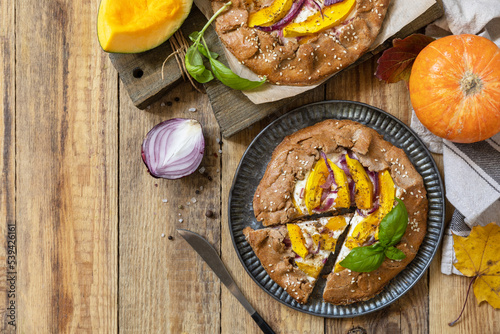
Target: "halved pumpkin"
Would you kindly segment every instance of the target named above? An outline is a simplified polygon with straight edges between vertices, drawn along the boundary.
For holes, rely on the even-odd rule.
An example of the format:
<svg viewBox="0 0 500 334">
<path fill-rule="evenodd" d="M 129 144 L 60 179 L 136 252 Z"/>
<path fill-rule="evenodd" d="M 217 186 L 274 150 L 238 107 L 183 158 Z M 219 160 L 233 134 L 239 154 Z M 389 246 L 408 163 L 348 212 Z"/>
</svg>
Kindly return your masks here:
<svg viewBox="0 0 500 334">
<path fill-rule="evenodd" d="M 98 16 L 98 36 L 99 42 L 104 51 L 115 53 L 134 53 L 143 52 L 155 48 L 164 42 L 178 30 L 188 15 L 192 6 L 193 0 L 151 0 L 147 1 L 115 0 L 101 0 Z"/>
</svg>

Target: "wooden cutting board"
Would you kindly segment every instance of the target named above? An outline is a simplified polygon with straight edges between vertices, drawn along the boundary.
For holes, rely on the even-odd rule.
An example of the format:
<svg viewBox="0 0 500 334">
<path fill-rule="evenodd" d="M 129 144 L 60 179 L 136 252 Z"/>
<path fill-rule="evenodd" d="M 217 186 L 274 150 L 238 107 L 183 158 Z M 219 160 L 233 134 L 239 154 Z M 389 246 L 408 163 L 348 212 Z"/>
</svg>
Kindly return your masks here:
<svg viewBox="0 0 500 334">
<path fill-rule="evenodd" d="M 184 80 L 175 57 L 171 57 L 165 62 L 162 75 L 162 65 L 166 59 L 173 51 L 169 41 L 154 49 L 140 54 L 110 54 L 110 58 L 118 73 L 132 101 L 137 108 L 143 109 L 160 98 L 165 92 Z M 280 110 L 291 102 L 295 98 L 290 98 L 268 103 L 255 105 L 242 93 L 226 87 L 216 80 L 204 85 L 209 97 L 213 111 L 218 122 L 223 136 L 228 137 L 236 133 L 276 111 Z M 440 17 L 444 13 L 441 3 L 436 3 L 416 19 L 409 23 L 391 38 L 375 49 L 361 57 L 357 62 L 346 68 L 350 68 L 391 46 L 393 38 L 403 38 L 415 32 Z M 194 7 L 180 30 L 186 38 L 194 31 L 200 31 L 207 20 L 198 8 Z M 218 38 L 212 26 L 205 32 L 205 38 L 211 50 L 219 54 L 219 60 L 227 64 L 222 44 Z"/>
</svg>

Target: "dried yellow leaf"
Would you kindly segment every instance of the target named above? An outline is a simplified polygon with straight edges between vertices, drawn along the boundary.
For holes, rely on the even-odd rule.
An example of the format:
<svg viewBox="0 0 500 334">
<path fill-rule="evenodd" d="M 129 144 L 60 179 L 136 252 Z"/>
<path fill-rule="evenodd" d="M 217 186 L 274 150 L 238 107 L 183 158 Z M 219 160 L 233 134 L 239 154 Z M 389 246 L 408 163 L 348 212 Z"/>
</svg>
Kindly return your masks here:
<svg viewBox="0 0 500 334">
<path fill-rule="evenodd" d="M 473 285 L 475 295 L 479 303 L 486 301 L 495 308 L 500 308 L 500 228 L 496 223 L 491 223 L 485 226 L 475 226 L 468 237 L 453 236 L 455 253 L 458 261 L 455 266 L 464 276 L 475 277 Z"/>
</svg>

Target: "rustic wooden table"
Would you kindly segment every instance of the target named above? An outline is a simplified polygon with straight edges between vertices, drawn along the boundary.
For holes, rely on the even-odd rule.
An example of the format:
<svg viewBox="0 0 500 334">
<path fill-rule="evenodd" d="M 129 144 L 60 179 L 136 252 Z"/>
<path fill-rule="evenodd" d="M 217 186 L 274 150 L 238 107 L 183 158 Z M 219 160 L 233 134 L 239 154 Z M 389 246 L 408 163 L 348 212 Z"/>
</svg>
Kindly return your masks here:
<svg viewBox="0 0 500 334">
<path fill-rule="evenodd" d="M 259 333 L 259 329 L 245 311 L 210 270 L 176 233 L 176 228 L 186 228 L 204 235 L 220 252 L 222 259 L 248 299 L 278 333 L 500 333 L 500 315 L 488 305 L 477 306 L 473 296 L 467 304 L 463 320 L 451 329 L 447 324 L 459 314 L 470 279 L 440 274 L 439 253 L 424 278 L 405 296 L 380 312 L 358 318 L 333 320 L 302 314 L 278 303 L 258 287 L 245 272 L 237 257 L 229 235 L 227 217 L 228 194 L 237 164 L 249 143 L 272 118 L 267 119 L 218 144 L 220 133 L 206 96 L 194 91 L 188 83 L 182 84 L 144 112 L 133 106 L 106 54 L 99 47 L 95 32 L 98 1 L 0 0 L 0 96 L 2 149 L 0 191 L 0 309 L 2 333 L 244 333 Z M 177 181 L 157 180 L 148 175 L 140 157 L 140 146 L 146 133 L 156 123 L 172 117 L 193 117 L 203 124 L 206 137 L 206 153 L 202 163 L 212 180 L 198 173 Z M 408 123 L 410 112 L 409 95 L 404 84 L 385 85 L 373 76 L 376 63 L 374 59 L 340 75 L 294 102 L 294 106 L 327 99 L 344 99 L 365 102 L 388 111 Z M 214 219 L 204 216 L 207 208 L 215 212 Z M 187 110 L 193 107 L 198 110 L 194 114 Z M 441 167 L 441 157 L 435 156 Z"/>
</svg>

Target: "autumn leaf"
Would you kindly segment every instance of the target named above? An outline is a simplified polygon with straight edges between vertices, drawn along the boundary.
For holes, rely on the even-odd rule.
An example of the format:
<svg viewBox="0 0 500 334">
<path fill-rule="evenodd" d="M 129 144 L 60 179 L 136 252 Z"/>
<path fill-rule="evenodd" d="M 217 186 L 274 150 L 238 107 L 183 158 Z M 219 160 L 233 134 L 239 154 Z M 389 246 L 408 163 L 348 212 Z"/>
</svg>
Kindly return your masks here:
<svg viewBox="0 0 500 334">
<path fill-rule="evenodd" d="M 453 235 L 455 253 L 458 262 L 453 265 L 465 276 L 473 277 L 472 284 L 478 304 L 485 301 L 495 308 L 500 308 L 500 226 L 494 223 L 491 223 L 485 226 L 475 226 L 468 237 L 462 237 Z M 449 324 L 453 325 L 458 319 Z"/>
<path fill-rule="evenodd" d="M 434 40 L 434 38 L 420 34 L 413 34 L 403 39 L 393 39 L 393 47 L 386 50 L 378 60 L 378 66 L 375 74 L 378 78 L 387 82 L 388 83 L 394 83 L 403 80 L 408 83 L 414 61 L 421 50 Z"/>
</svg>

